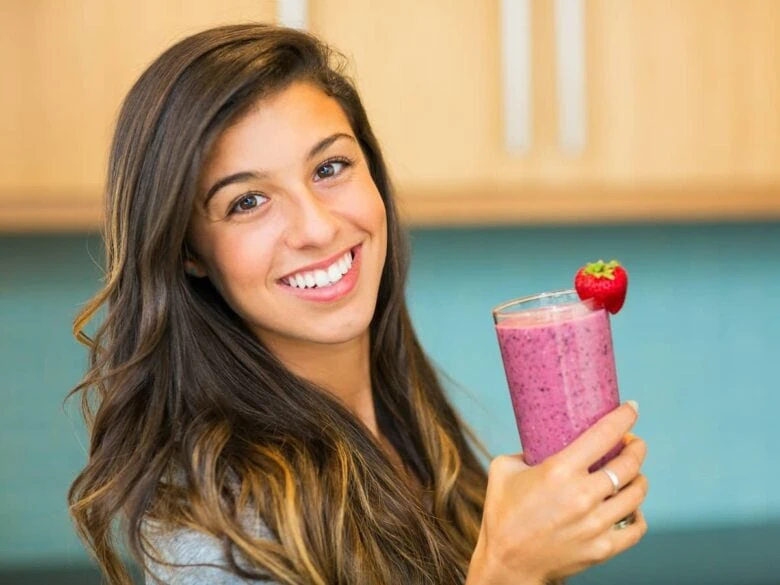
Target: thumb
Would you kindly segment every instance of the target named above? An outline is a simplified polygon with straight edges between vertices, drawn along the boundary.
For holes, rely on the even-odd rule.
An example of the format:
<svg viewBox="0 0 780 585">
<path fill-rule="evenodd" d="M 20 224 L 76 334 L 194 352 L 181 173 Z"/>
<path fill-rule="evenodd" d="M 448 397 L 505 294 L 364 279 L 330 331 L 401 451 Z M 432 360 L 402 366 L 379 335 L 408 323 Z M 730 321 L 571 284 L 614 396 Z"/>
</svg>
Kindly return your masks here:
<svg viewBox="0 0 780 585">
<path fill-rule="evenodd" d="M 523 451 L 518 453 L 505 456 L 512 461 L 519 469 L 529 469 L 531 466 L 527 463 Z"/>
</svg>

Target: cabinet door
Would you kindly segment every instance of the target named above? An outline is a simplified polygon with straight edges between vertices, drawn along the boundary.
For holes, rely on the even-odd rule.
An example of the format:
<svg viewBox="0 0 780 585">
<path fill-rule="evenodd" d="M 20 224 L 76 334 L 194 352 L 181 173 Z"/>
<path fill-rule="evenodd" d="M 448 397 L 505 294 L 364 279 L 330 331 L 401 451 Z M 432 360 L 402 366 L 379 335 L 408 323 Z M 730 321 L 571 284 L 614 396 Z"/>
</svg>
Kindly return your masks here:
<svg viewBox="0 0 780 585">
<path fill-rule="evenodd" d="M 502 156 L 502 142 L 500 76 L 499 2 L 475 0 L 362 0 L 324 0 L 311 3 L 310 28 L 347 56 L 370 119 L 386 154 L 401 194 L 410 197 L 437 192 L 468 196 L 474 186 L 489 175 L 496 156 Z M 511 178 L 515 180 L 535 171 L 532 166 L 515 165 Z"/>
<path fill-rule="evenodd" d="M 379 138 L 385 148 L 405 209 L 415 223 L 483 223 L 780 217 L 780 8 L 780 2 L 765 0 L 584 0 L 586 138 L 582 152 L 571 154 L 560 146 L 555 29 L 557 25 L 554 0 L 531 0 L 529 19 L 531 34 L 531 147 L 520 157 L 505 150 L 501 68 L 500 3 L 471 0 L 365 0 L 324 0 L 311 3 L 311 28 L 347 54 Z"/>
<path fill-rule="evenodd" d="M 622 181 L 693 183 L 738 182 L 778 183 L 780 173 L 780 3 L 772 0 L 587 0 L 587 33 L 588 95 L 592 131 L 581 172 L 589 178 Z"/>
<path fill-rule="evenodd" d="M 766 219 L 780 215 L 780 3 L 770 0 L 585 0 L 585 38 L 587 137 L 584 149 L 578 157 L 561 154 L 549 168 L 574 192 L 597 195 L 587 212 L 596 219 Z M 569 208 L 575 205 L 576 195 L 569 194 Z"/>
<path fill-rule="evenodd" d="M 21 0 L 1 3 L 0 12 L 0 68 L 6 77 L 0 92 L 2 127 L 0 134 L 0 224 L 5 230 L 94 228 L 98 221 L 110 137 L 122 99 L 146 65 L 177 39 L 210 26 L 232 22 L 272 21 L 276 12 L 274 0 L 255 0 L 135 0 L 128 2 L 97 0 Z"/>
</svg>

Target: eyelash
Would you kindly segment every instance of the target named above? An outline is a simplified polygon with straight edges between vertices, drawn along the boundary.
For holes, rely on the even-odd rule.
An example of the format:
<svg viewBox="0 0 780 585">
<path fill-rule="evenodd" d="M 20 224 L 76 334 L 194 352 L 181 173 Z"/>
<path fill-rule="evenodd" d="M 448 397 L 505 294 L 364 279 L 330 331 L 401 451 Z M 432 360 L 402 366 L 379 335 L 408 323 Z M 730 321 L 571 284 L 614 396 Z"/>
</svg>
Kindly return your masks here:
<svg viewBox="0 0 780 585">
<path fill-rule="evenodd" d="M 251 197 L 261 197 L 268 200 L 268 197 L 258 192 L 247 192 L 237 199 L 231 206 L 228 212 L 228 216 L 236 214 L 248 214 L 258 210 L 261 204 L 257 204 L 252 208 L 245 210 L 239 210 L 238 207 L 241 202 Z M 324 167 L 336 163 L 343 163 L 344 169 L 329 177 L 318 178 L 319 181 L 325 180 L 337 177 L 345 170 L 354 164 L 354 160 L 347 157 L 340 156 L 328 159 L 320 163 L 314 173 L 316 177 L 318 171 Z"/>
<path fill-rule="evenodd" d="M 339 156 L 328 159 L 324 161 L 319 165 L 315 171 L 315 177 L 318 171 L 327 165 L 331 165 L 334 163 L 342 163 L 344 166 L 344 170 L 348 168 L 354 164 L 354 160 L 350 158 L 342 156 Z M 319 180 L 324 180 L 333 177 L 326 177 Z M 343 170 L 333 176 L 338 176 Z"/>
</svg>

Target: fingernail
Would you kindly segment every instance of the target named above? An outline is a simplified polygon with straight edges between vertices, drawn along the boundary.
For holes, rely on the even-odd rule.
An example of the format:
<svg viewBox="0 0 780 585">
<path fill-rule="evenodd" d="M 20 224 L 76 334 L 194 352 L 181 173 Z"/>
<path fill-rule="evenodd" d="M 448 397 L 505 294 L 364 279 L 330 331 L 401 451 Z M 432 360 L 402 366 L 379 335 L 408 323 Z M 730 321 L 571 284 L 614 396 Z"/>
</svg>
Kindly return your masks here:
<svg viewBox="0 0 780 585">
<path fill-rule="evenodd" d="M 627 403 L 629 405 L 634 409 L 637 414 L 639 413 L 639 403 L 633 400 L 628 400 Z"/>
</svg>

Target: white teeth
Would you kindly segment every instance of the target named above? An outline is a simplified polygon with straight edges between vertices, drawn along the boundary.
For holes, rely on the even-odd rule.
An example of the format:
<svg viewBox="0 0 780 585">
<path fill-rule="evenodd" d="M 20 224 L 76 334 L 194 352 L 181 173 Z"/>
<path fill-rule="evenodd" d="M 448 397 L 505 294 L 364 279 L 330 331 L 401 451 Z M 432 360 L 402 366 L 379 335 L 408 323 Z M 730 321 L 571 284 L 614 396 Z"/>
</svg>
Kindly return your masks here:
<svg viewBox="0 0 780 585">
<path fill-rule="evenodd" d="M 353 261 L 351 252 L 347 252 L 340 258 L 325 269 L 298 273 L 289 277 L 284 281 L 293 288 L 302 288 L 325 287 L 340 281 L 344 274 L 348 272 L 352 265 Z"/>
<path fill-rule="evenodd" d="M 316 285 L 319 287 L 323 287 L 329 284 L 329 279 L 327 273 L 323 270 L 315 270 L 314 274 Z"/>
<path fill-rule="evenodd" d="M 331 283 L 335 283 L 342 279 L 342 273 L 339 268 L 337 264 L 334 264 L 329 267 L 327 271 L 328 276 L 331 282 Z"/>
</svg>

